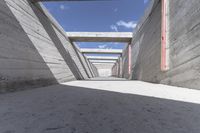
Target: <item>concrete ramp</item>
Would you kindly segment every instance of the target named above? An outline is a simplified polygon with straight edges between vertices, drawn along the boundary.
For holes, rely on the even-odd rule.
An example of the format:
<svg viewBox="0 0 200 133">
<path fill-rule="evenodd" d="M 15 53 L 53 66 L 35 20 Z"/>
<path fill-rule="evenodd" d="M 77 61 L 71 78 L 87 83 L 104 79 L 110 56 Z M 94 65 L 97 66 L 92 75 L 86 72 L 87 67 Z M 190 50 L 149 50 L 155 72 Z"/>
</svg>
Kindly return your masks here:
<svg viewBox="0 0 200 133">
<path fill-rule="evenodd" d="M 182 88 L 151 84 L 143 82 L 131 81 L 117 81 L 114 77 L 111 81 L 98 80 L 88 81 L 75 81 L 58 85 L 26 91 L 23 91 L 19 93 L 9 93 L 11 94 L 0 95 L 0 105 L 1 109 L 0 112 L 0 131 L 3 133 L 79 133 L 130 133 L 134 132 L 141 133 L 199 133 L 200 129 L 200 98 L 199 100 L 200 91 L 196 90 L 190 90 Z"/>
</svg>

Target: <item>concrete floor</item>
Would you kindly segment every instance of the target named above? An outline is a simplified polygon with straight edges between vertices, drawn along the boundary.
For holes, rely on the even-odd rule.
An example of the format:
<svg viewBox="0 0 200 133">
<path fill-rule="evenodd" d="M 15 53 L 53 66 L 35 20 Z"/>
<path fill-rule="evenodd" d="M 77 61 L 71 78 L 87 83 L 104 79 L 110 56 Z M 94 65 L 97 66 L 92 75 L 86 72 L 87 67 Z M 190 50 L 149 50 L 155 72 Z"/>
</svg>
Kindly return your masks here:
<svg viewBox="0 0 200 133">
<path fill-rule="evenodd" d="M 163 85 L 158 85 L 136 81 L 125 81 L 121 79 L 117 79 L 109 78 L 107 82 L 99 78 L 88 81 L 75 81 L 53 86 L 18 92 L 5 94 L 0 95 L 0 133 L 200 133 L 200 91 L 187 89 L 183 88 L 171 87 Z"/>
</svg>

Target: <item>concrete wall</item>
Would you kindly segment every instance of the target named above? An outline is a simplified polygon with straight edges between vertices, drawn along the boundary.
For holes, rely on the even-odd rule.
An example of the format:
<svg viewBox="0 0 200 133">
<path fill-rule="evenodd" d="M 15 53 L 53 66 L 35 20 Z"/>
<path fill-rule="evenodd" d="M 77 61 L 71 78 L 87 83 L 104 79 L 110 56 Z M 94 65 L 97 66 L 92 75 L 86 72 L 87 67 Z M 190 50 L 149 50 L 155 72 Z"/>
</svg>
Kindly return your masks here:
<svg viewBox="0 0 200 133">
<path fill-rule="evenodd" d="M 118 68 L 119 70 L 119 64 L 117 63 L 116 62 L 112 68 L 112 76 L 115 77 L 119 77 Z"/>
<path fill-rule="evenodd" d="M 80 59 L 83 66 L 88 77 L 89 78 L 90 78 L 94 77 L 94 73 L 88 61 L 84 56 L 79 50 L 78 48 L 76 51 L 78 55 L 79 59 Z"/>
<path fill-rule="evenodd" d="M 123 74 L 122 70 L 123 72 L 122 63 L 122 57 L 119 57 L 119 58 L 112 68 L 112 76 L 117 77 L 123 78 L 122 77 L 122 72 Z"/>
<path fill-rule="evenodd" d="M 170 10 L 170 16 L 169 29 L 170 35 L 169 33 L 170 55 L 170 67 L 171 67 L 170 71 L 166 73 L 167 75 L 161 82 L 163 83 L 180 86 L 192 88 L 200 89 L 200 1 L 198 0 L 173 0 L 169 2 Z"/>
<path fill-rule="evenodd" d="M 98 75 L 101 77 L 108 77 L 112 76 L 112 70 L 113 64 L 95 64 L 95 68 L 96 67 L 98 71 Z"/>
<path fill-rule="evenodd" d="M 123 78 L 127 78 L 128 80 L 129 76 L 129 49 L 128 44 L 123 51 L 122 58 L 122 69 L 123 67 L 122 72 L 122 76 Z"/>
<path fill-rule="evenodd" d="M 169 0 L 169 32 L 170 66 L 170 70 L 166 72 L 162 72 L 160 67 L 161 61 L 161 0 L 155 0 L 150 6 L 150 7 L 141 21 L 135 31 L 133 40 L 132 45 L 132 73 L 131 77 L 134 79 L 157 83 L 162 83 L 166 84 L 197 89 L 200 89 L 200 66 L 199 68 L 200 60 L 200 36 L 200 9 L 199 11 L 200 3 L 198 0 Z"/>
<path fill-rule="evenodd" d="M 69 41 L 65 34 L 65 32 L 53 18 L 48 13 L 43 6 L 37 3 L 32 3 L 28 0 L 1 0 L 0 3 L 0 92 L 9 91 L 13 91 L 19 89 L 24 89 L 28 87 L 37 87 L 64 82 L 72 80 L 80 79 L 84 79 L 88 78 L 88 75 L 92 76 L 86 72 L 84 66 L 79 58 L 72 45 Z"/>
<path fill-rule="evenodd" d="M 151 11 L 147 17 L 143 20 L 141 22 L 138 26 L 135 32 L 135 33 L 131 47 L 132 49 L 132 79 L 137 79 L 150 82 L 155 82 L 155 83 L 159 82 L 161 79 L 160 73 L 161 75 L 162 73 L 160 69 L 161 49 L 161 2 L 160 0 L 156 0 Z"/>
<path fill-rule="evenodd" d="M 119 65 L 118 72 L 119 77 L 122 78 L 122 69 L 123 71 L 122 62 L 122 57 L 119 57 L 118 62 Z"/>
<path fill-rule="evenodd" d="M 94 66 L 96 65 L 94 65 L 87 60 L 86 61 L 89 65 L 90 69 L 92 70 L 93 76 L 94 77 L 98 77 L 99 75 L 97 68 Z"/>
</svg>

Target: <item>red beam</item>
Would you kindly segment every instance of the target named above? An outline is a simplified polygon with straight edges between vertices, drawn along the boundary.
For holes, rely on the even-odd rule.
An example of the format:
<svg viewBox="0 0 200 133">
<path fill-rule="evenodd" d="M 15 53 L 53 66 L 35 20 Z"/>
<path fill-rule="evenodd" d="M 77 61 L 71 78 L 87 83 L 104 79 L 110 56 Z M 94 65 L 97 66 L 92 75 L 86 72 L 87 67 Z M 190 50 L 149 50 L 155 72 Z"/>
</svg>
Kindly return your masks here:
<svg viewBox="0 0 200 133">
<path fill-rule="evenodd" d="M 166 59 L 168 59 L 167 55 L 168 57 L 167 44 L 167 0 L 162 0 L 162 21 L 161 36 L 161 70 L 163 71 L 167 71 L 169 68 L 168 64 L 168 60 Z"/>
</svg>

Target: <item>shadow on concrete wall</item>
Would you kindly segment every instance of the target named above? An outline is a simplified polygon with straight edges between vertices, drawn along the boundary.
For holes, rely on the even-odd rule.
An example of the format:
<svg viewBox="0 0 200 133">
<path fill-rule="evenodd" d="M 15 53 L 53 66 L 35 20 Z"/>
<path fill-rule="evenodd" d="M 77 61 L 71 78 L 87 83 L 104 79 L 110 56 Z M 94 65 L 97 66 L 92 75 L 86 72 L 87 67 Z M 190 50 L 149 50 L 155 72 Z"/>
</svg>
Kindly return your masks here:
<svg viewBox="0 0 200 133">
<path fill-rule="evenodd" d="M 0 20 L 0 35 L 1 33 L 0 40 L 1 53 L 0 60 L 1 58 L 0 67 L 0 93 L 11 91 L 22 90 L 29 88 L 33 88 L 56 84 L 58 83 L 56 79 L 51 71 L 27 35 L 27 34 L 23 29 L 17 20 L 14 14 L 13 14 L 8 6 L 5 1 L 1 1 L 0 4 L 0 18 L 4 18 Z M 41 70 L 46 70 L 42 73 L 41 74 Z M 5 52 L 5 51 L 9 51 L 10 52 Z"/>
<path fill-rule="evenodd" d="M 144 17 L 138 25 L 140 26 L 135 30 L 135 35 L 134 39 L 132 43 L 132 52 L 134 52 L 132 57 L 133 61 L 132 68 L 132 73 L 131 78 L 134 80 L 140 80 L 153 83 L 160 83 L 161 80 L 165 73 L 161 72 L 160 66 L 161 62 L 161 9 L 161 0 L 155 0 L 150 4 L 152 4 L 147 11 Z"/>
<path fill-rule="evenodd" d="M 33 4 L 33 3 L 29 1 L 28 1 L 30 6 L 39 20 L 40 22 L 43 26 L 45 30 L 48 34 L 51 39 L 59 52 L 65 61 L 65 62 L 69 67 L 69 68 L 76 78 L 77 79 L 82 80 L 80 79 L 84 79 L 84 78 L 76 64 L 72 58 L 70 54 L 65 48 L 63 45 L 63 44 L 56 33 L 53 27 L 51 20 L 47 18 L 44 12 L 44 11 L 40 5 L 41 4 L 35 3 Z M 33 8 L 33 5 L 34 5 L 35 8 Z M 55 28 L 57 28 L 56 26 Z M 66 41 L 68 41 L 67 39 Z"/>
<path fill-rule="evenodd" d="M 75 49 L 75 52 L 76 52 L 77 56 L 79 58 L 80 62 L 84 69 L 86 74 L 87 74 L 88 78 L 91 78 L 95 76 L 93 75 L 92 70 L 90 69 L 88 62 L 86 61 L 86 59 L 84 58 L 84 55 L 80 52 L 78 50 L 76 50 L 75 46 L 72 47 Z M 85 62 L 86 65 L 85 66 L 83 62 Z M 75 45 L 75 44 L 73 44 L 73 42 L 71 42 L 72 43 L 72 45 Z M 81 57 L 81 56 L 83 56 Z M 86 67 L 88 67 L 86 68 Z M 87 69 L 87 68 L 89 68 Z M 88 73 L 88 72 L 90 72 Z M 89 74 L 90 73 L 90 74 Z M 91 75 L 91 76 L 90 76 Z"/>
</svg>

